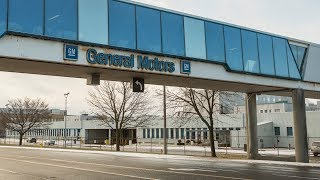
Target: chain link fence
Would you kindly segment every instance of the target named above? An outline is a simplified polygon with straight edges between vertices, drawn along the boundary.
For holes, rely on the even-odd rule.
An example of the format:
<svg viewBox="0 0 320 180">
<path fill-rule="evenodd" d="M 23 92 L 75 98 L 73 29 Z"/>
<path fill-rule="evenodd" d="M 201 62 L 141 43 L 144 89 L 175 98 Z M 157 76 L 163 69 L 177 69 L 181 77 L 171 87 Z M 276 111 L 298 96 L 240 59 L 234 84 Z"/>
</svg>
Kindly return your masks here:
<svg viewBox="0 0 320 180">
<path fill-rule="evenodd" d="M 24 137 L 22 141 L 23 146 L 54 148 L 84 149 L 97 150 L 116 151 L 116 139 L 100 138 L 89 139 L 78 137 L 67 137 L 65 141 L 63 137 L 59 136 L 51 137 L 46 137 L 43 136 L 39 137 Z M 259 136 L 258 139 L 259 154 L 274 156 L 294 156 L 294 136 Z M 206 139 L 168 139 L 168 154 L 180 155 L 203 156 L 211 156 L 210 142 Z M 164 139 L 160 138 L 135 138 L 133 139 L 120 139 L 120 151 L 127 152 L 132 152 L 155 153 L 160 154 L 164 153 L 163 148 Z M 229 136 L 227 137 L 219 137 L 215 142 L 215 147 L 217 155 L 233 154 L 246 156 L 247 140 L 246 136 Z M 19 136 L 11 136 L 9 137 L 0 138 L 0 145 L 19 145 Z M 309 147 L 315 141 L 320 141 L 320 137 L 308 137 Z"/>
</svg>

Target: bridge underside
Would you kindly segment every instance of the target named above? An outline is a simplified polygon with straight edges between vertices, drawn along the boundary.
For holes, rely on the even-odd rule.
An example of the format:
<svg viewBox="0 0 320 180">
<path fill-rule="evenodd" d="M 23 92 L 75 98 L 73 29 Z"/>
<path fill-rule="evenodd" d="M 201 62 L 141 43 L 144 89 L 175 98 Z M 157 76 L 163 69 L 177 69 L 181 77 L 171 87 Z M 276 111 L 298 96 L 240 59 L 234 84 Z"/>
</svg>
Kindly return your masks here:
<svg viewBox="0 0 320 180">
<path fill-rule="evenodd" d="M 264 94 L 284 96 L 292 96 L 292 89 L 280 87 L 265 86 L 252 84 L 246 84 L 238 82 L 233 82 L 214 80 L 210 80 L 197 78 L 193 78 L 169 75 L 149 73 L 145 72 L 136 72 L 117 69 L 109 69 L 94 67 L 89 67 L 80 65 L 66 64 L 47 62 L 36 61 L 21 59 L 0 58 L 0 71 L 23 73 L 46 75 L 80 78 L 86 78 L 93 73 L 99 73 L 102 80 L 123 81 L 128 82 L 132 80 L 132 77 L 140 77 L 144 78 L 146 84 L 162 85 L 182 87 L 188 87 L 218 90 L 238 92 Z M 305 91 L 305 98 L 320 98 L 320 92 Z"/>
</svg>

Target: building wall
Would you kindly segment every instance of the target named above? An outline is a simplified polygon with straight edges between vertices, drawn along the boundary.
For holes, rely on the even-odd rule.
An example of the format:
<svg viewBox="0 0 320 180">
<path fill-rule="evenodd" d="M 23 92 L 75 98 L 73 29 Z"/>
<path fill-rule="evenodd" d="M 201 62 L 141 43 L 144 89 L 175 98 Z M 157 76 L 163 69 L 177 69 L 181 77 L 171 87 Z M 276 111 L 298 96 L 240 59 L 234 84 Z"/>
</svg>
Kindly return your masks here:
<svg viewBox="0 0 320 180">
<path fill-rule="evenodd" d="M 258 137 L 259 147 L 273 147 L 277 145 L 277 137 L 279 141 L 278 146 L 281 147 L 294 147 L 294 137 L 288 133 L 287 128 L 292 128 L 292 133 L 294 133 L 293 124 L 293 116 L 292 112 L 286 112 L 282 113 L 258 113 L 257 117 L 258 123 Z M 245 114 L 235 114 L 234 116 L 224 115 L 219 115 L 214 124 L 216 137 L 219 143 L 225 142 L 226 138 L 230 138 L 230 145 L 233 147 L 243 147 L 246 143 L 245 118 Z M 207 127 L 199 119 L 195 119 L 184 124 L 177 118 L 167 118 L 168 138 L 168 143 L 176 144 L 180 140 L 192 140 L 206 142 L 208 141 Z M 92 118 L 85 118 L 82 116 L 67 116 L 67 129 L 71 131 L 66 135 L 73 138 L 78 137 L 86 138 L 88 130 L 92 131 L 97 130 L 106 130 L 111 129 L 107 125 L 98 120 L 92 120 Z M 139 142 L 150 143 L 151 141 L 154 143 L 163 143 L 163 117 L 157 117 L 150 121 L 150 125 L 136 128 L 136 136 Z M 320 139 L 320 133 L 319 129 L 320 125 L 320 112 L 307 112 L 307 120 L 308 136 L 311 137 L 309 142 Z M 44 129 L 42 133 L 36 133 L 25 135 L 28 137 L 37 137 L 52 138 L 63 137 L 64 123 L 63 121 L 54 121 L 50 126 Z M 280 128 L 280 135 L 276 136 L 274 130 L 275 126 Z M 17 134 L 7 131 L 7 136 L 17 136 Z M 48 131 L 59 131 L 59 134 L 56 133 L 52 135 L 52 133 L 48 135 Z M 188 139 L 187 136 L 187 132 L 189 132 Z"/>
</svg>

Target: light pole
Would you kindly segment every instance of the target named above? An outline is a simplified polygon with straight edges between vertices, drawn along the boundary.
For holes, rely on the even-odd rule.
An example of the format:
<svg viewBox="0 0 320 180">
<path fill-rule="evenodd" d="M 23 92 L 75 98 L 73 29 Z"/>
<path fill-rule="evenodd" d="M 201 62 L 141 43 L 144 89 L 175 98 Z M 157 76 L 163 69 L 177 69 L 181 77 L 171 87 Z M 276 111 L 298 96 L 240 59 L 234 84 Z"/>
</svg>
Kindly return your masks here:
<svg viewBox="0 0 320 180">
<path fill-rule="evenodd" d="M 168 134 L 167 133 L 166 116 L 166 87 L 164 84 L 163 89 L 163 105 L 164 121 L 164 132 L 163 130 L 164 136 L 163 136 L 164 138 L 164 154 L 167 154 L 167 138 Z"/>
<path fill-rule="evenodd" d="M 65 98 L 65 104 L 64 119 L 64 146 L 66 149 L 66 123 L 67 109 L 67 100 L 68 96 L 70 93 L 69 92 L 64 94 Z"/>
</svg>

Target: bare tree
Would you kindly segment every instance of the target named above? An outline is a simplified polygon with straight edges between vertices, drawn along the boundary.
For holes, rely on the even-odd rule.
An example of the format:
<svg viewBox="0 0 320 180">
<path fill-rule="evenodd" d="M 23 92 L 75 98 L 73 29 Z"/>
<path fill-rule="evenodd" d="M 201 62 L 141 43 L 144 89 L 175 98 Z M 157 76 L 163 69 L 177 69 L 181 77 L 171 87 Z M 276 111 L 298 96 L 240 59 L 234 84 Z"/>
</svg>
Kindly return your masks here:
<svg viewBox="0 0 320 180">
<path fill-rule="evenodd" d="M 236 103 L 236 99 L 239 99 L 240 95 L 235 93 L 210 90 L 206 90 L 187 88 L 180 88 L 177 90 L 167 90 L 168 106 L 174 116 L 180 117 L 179 119 L 180 127 L 186 124 L 192 120 L 199 119 L 205 124 L 209 131 L 209 137 L 211 149 L 211 156 L 216 157 L 214 142 L 214 126 L 215 122 L 219 121 L 218 116 L 222 114 L 232 117 L 233 115 L 227 113 L 233 111 L 233 108 Z"/>
<path fill-rule="evenodd" d="M 48 104 L 44 100 L 38 99 L 34 99 L 26 98 L 22 99 L 16 98 L 18 99 L 9 100 L 5 108 L 0 110 L 0 121 L 2 125 L 6 127 L 6 129 L 19 133 L 19 145 L 22 145 L 22 141 L 23 137 L 28 131 L 42 127 L 48 125 L 51 118 L 51 114 L 48 108 Z"/>
<path fill-rule="evenodd" d="M 123 130 L 129 127 L 140 127 L 147 124 L 152 117 L 152 107 L 150 104 L 148 93 L 134 93 L 130 87 L 130 83 L 124 82 L 113 82 L 105 81 L 100 85 L 89 91 L 88 104 L 93 108 L 93 112 L 98 118 L 100 120 L 107 124 L 111 129 L 115 128 L 116 138 L 116 150 L 120 152 L 120 139 L 122 135 Z"/>
</svg>

